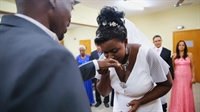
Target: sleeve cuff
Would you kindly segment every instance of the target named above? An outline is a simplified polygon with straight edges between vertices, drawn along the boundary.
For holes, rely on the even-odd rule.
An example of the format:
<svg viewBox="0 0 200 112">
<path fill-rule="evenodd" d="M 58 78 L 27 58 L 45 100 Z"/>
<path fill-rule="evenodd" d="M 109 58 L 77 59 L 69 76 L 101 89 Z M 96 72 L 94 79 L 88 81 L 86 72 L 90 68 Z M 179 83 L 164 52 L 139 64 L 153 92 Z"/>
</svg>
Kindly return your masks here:
<svg viewBox="0 0 200 112">
<path fill-rule="evenodd" d="M 98 69 L 99 71 L 99 65 L 97 61 L 98 60 L 92 60 L 94 64 L 96 72 Z"/>
</svg>

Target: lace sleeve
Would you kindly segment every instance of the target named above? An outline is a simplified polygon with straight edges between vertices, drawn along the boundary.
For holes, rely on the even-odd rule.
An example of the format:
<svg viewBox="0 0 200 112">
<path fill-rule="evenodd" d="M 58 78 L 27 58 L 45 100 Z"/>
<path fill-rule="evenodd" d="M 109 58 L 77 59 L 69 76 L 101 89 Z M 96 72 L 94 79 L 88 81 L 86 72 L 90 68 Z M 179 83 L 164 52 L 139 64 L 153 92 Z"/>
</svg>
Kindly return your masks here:
<svg viewBox="0 0 200 112">
<path fill-rule="evenodd" d="M 146 59 L 147 59 L 147 63 L 149 64 L 150 74 L 154 82 L 163 82 L 167 80 L 166 74 L 167 75 L 169 71 L 169 66 L 155 51 L 155 49 L 154 51 L 151 47 L 151 49 L 148 50 L 150 51 L 148 51 Z"/>
</svg>

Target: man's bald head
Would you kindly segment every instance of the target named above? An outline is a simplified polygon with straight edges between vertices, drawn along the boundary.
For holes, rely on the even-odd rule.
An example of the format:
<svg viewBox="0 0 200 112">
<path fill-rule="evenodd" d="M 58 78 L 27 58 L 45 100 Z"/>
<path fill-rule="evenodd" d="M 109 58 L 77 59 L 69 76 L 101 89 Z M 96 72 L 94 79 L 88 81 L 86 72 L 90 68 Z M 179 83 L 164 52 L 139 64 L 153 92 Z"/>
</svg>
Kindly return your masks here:
<svg viewBox="0 0 200 112">
<path fill-rule="evenodd" d="M 27 15 L 32 14 L 28 12 L 31 11 L 31 12 L 34 11 L 38 10 L 42 11 L 46 9 L 47 11 L 47 9 L 50 5 L 51 4 L 47 2 L 50 0 L 40 0 L 42 1 L 34 0 L 15 0 L 16 2 L 17 9 L 17 13 L 27 14 L 25 13 L 29 14 Z"/>
</svg>

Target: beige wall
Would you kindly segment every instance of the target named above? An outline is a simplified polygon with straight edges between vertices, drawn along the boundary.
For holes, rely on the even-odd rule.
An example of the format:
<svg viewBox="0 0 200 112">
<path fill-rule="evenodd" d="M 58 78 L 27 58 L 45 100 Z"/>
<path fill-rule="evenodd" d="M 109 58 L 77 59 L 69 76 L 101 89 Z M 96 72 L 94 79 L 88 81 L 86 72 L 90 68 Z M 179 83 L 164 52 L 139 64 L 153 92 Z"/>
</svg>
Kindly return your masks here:
<svg viewBox="0 0 200 112">
<path fill-rule="evenodd" d="M 65 34 L 64 43 L 65 47 L 69 48 L 67 49 L 71 51 L 75 58 L 79 53 L 79 48 L 78 50 L 79 44 L 79 40 L 86 40 L 90 39 L 91 41 L 91 51 L 96 50 L 95 44 L 94 43 L 95 33 L 97 29 L 96 27 L 81 26 L 81 27 L 68 30 L 69 31 Z"/>
<path fill-rule="evenodd" d="M 96 18 L 99 12 L 100 11 L 90 8 L 86 7 L 82 5 L 78 4 L 79 5 L 75 5 L 75 8 L 72 12 L 72 23 L 76 23 L 88 25 L 93 26 L 97 26 Z"/>
<path fill-rule="evenodd" d="M 161 35 L 163 39 L 163 46 L 171 50 L 172 50 L 173 46 L 172 45 L 172 33 L 173 31 L 177 31 L 176 27 L 179 25 L 182 25 L 186 27 L 183 29 L 191 29 L 200 28 L 200 5 L 194 5 L 196 6 L 191 6 L 185 7 L 175 8 L 172 10 L 156 13 L 146 15 L 136 16 L 128 18 L 130 20 L 151 40 L 149 41 L 152 41 L 152 37 L 157 34 Z M 91 27 L 92 30 L 88 29 L 85 29 L 85 27 L 80 27 L 79 30 L 75 29 L 68 32 L 68 34 L 67 32 L 68 37 L 74 37 L 73 36 L 76 35 L 78 36 L 75 36 L 77 40 L 71 40 L 70 38 L 65 38 L 65 43 L 69 43 L 70 44 L 65 46 L 75 55 L 78 55 L 79 52 L 77 51 L 78 47 L 78 40 L 83 39 L 81 38 L 87 39 L 91 39 L 92 49 L 93 51 L 95 48 L 95 46 L 93 42 L 95 35 L 94 36 L 96 29 Z M 71 36 L 70 35 L 72 34 L 70 33 L 69 32 L 73 32 L 73 35 Z M 93 36 L 86 36 L 90 34 Z"/>
<path fill-rule="evenodd" d="M 86 7 L 80 4 L 78 4 L 74 6 L 74 10 L 72 12 L 72 16 L 73 14 L 71 22 L 73 23 L 80 24 L 88 25 L 93 26 L 97 26 L 96 19 L 97 16 L 99 11 L 88 7 Z M 0 11 L 11 13 L 15 13 L 17 12 L 15 3 L 14 1 L 16 0 L 0 0 Z M 88 16 L 89 15 L 91 16 Z"/>
<path fill-rule="evenodd" d="M 172 10 L 156 13 L 145 15 L 140 16 L 136 16 L 129 18 L 152 42 L 152 37 L 157 34 L 161 35 L 161 36 L 163 39 L 163 46 L 164 46 L 172 50 L 172 35 L 173 31 L 177 31 L 176 27 L 179 25 L 183 25 L 185 28 L 183 29 L 193 29 L 200 28 L 200 5 L 197 5 L 193 6 L 189 6 L 185 7 L 175 8 Z"/>
<path fill-rule="evenodd" d="M 5 0 L 0 0 L 0 11 L 1 11 L 7 12 L 16 13 L 16 6 L 14 2 L 9 2 Z M 11 1 L 12 0 L 10 0 L 10 1 Z M 13 1 L 14 1 L 15 0 L 13 0 Z"/>
<path fill-rule="evenodd" d="M 129 17 L 130 20 L 135 23 L 135 24 L 152 42 L 152 37 L 157 34 L 161 35 L 163 39 L 163 46 L 168 47 L 166 48 L 172 49 L 172 32 L 178 30 L 175 28 L 179 25 L 181 25 L 185 26 L 185 29 L 193 29 L 200 28 L 200 5 L 196 5 L 194 6 L 185 6 L 162 12 L 145 15 Z M 74 56 L 78 55 L 78 50 L 79 40 L 87 39 L 91 39 L 91 46 L 92 46 L 91 50 L 95 50 L 95 46 L 93 42 L 95 35 L 96 28 L 94 27 L 89 27 L 83 26 L 85 27 L 81 27 L 74 29 L 69 30 L 67 34 L 65 36 L 64 42 L 66 47 L 72 52 Z M 92 26 L 97 26 L 96 19 L 97 16 L 99 12 L 98 10 L 93 9 L 83 6 L 80 4 L 76 5 L 75 4 L 75 9 L 72 13 L 72 22 L 75 23 Z M 3 11 L 16 13 L 16 8 L 14 4 L 14 3 L 3 1 L 0 0 L 0 10 Z M 73 39 L 76 38 L 76 40 Z"/>
</svg>

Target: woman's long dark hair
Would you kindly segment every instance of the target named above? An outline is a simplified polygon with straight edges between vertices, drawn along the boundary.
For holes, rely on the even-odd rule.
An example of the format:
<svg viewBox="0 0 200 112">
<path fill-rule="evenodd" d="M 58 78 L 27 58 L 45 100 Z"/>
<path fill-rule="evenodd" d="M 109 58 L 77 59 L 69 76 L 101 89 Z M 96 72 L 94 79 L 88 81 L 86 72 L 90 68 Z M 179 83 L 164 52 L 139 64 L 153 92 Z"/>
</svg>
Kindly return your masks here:
<svg viewBox="0 0 200 112">
<path fill-rule="evenodd" d="M 184 40 L 181 40 L 177 43 L 176 48 L 176 55 L 175 59 L 177 59 L 181 58 L 180 55 L 180 50 L 178 49 L 179 47 L 179 43 L 182 42 L 184 43 L 185 47 L 183 56 L 184 60 L 188 55 L 187 52 L 188 54 L 188 49 L 186 44 Z"/>
<path fill-rule="evenodd" d="M 95 44 L 99 45 L 107 41 L 114 39 L 116 39 L 122 42 L 124 42 L 126 40 L 127 36 L 127 30 L 124 25 L 125 24 L 124 17 L 125 13 L 121 11 L 117 11 L 117 9 L 116 7 L 112 7 L 106 6 L 102 9 L 101 9 L 100 13 L 97 18 L 97 22 L 99 26 L 96 32 L 96 36 L 95 41 L 94 39 Z"/>
</svg>

